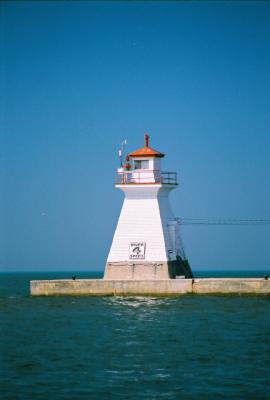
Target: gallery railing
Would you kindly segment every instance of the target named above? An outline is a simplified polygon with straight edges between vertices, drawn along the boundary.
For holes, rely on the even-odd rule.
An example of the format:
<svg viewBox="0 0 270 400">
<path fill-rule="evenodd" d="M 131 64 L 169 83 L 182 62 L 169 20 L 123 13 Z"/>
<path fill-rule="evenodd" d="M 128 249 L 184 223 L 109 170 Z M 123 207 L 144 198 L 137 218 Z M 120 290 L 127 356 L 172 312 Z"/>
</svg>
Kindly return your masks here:
<svg viewBox="0 0 270 400">
<path fill-rule="evenodd" d="M 116 178 L 115 184 L 163 184 L 176 185 L 178 184 L 177 179 L 177 172 L 162 172 L 155 170 L 132 170 L 130 171 L 126 171 L 118 172 Z"/>
</svg>

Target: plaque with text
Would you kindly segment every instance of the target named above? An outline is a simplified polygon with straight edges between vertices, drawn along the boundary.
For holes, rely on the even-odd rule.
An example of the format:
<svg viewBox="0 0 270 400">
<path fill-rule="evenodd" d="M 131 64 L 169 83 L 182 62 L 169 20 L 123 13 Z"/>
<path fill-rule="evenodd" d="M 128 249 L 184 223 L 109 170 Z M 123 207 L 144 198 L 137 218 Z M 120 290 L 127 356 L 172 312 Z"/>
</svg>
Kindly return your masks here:
<svg viewBox="0 0 270 400">
<path fill-rule="evenodd" d="M 145 253 L 146 243 L 144 242 L 131 242 L 129 248 L 129 259 L 140 260 L 145 259 Z"/>
</svg>

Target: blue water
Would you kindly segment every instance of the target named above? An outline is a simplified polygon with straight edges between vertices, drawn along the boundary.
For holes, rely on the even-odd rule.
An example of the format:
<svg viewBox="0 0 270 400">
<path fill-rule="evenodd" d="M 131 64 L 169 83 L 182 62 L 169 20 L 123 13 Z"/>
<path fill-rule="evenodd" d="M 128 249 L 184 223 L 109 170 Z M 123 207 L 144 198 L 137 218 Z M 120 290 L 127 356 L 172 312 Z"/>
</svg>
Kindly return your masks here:
<svg viewBox="0 0 270 400">
<path fill-rule="evenodd" d="M 71 273 L 27 273 L 21 274 L 2 274 L 0 288 L 1 334 L 0 344 L 1 354 L 1 378 L 0 391 L 2 399 L 9 400 L 105 399 L 148 399 L 270 399 L 270 296 L 208 296 L 188 295 L 176 298 L 132 297 L 29 297 L 29 279 L 70 277 Z M 210 273 L 197 271 L 196 276 L 261 276 L 267 272 Z M 94 277 L 94 274 L 76 273 L 77 277 Z"/>
</svg>

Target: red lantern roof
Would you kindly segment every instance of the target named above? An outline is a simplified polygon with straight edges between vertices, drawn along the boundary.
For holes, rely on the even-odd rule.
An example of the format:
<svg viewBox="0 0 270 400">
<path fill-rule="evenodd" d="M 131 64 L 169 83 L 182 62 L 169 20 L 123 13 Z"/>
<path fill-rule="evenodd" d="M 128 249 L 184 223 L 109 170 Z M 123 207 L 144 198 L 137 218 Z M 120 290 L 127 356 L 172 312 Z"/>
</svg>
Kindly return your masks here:
<svg viewBox="0 0 270 400">
<path fill-rule="evenodd" d="M 137 150 L 133 152 L 128 154 L 128 156 L 133 158 L 140 157 L 164 157 L 164 154 L 157 151 L 150 147 L 149 146 L 149 136 L 150 135 L 146 134 L 144 136 L 144 147 Z"/>
</svg>

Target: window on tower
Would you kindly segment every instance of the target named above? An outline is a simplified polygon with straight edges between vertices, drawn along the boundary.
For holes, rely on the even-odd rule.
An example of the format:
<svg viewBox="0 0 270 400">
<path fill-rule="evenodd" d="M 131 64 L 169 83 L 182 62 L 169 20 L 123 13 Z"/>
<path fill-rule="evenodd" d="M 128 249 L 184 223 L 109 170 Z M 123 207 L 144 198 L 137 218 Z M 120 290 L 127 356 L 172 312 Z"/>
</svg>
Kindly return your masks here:
<svg viewBox="0 0 270 400">
<path fill-rule="evenodd" d="M 134 163 L 134 169 L 149 169 L 149 160 L 135 160 Z"/>
</svg>

